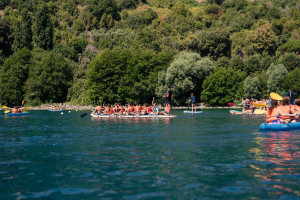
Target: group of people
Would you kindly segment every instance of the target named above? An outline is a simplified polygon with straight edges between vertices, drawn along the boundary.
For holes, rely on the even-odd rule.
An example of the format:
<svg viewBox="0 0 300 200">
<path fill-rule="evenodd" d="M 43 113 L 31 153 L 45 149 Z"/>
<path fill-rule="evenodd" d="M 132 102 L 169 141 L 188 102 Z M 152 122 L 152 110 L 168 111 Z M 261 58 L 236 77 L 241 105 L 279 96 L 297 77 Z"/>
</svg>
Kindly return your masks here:
<svg viewBox="0 0 300 200">
<path fill-rule="evenodd" d="M 143 104 L 133 103 L 129 103 L 124 106 L 120 105 L 120 103 L 116 103 L 112 106 L 109 104 L 103 105 L 103 107 L 100 105 L 95 104 L 95 106 L 92 112 L 97 114 L 110 115 L 149 115 L 147 114 L 156 115 L 173 115 L 173 111 L 171 103 L 172 101 L 172 91 L 170 85 L 169 87 L 168 85 L 166 94 L 164 96 L 165 102 L 165 106 L 164 111 L 161 112 L 154 97 L 153 96 L 152 106 L 146 103 L 142 105 Z"/>
<path fill-rule="evenodd" d="M 16 106 L 12 109 L 12 113 L 22 113 L 23 112 L 21 106 Z"/>
<path fill-rule="evenodd" d="M 297 99 L 293 102 L 296 104 L 290 104 L 290 97 L 287 96 L 283 98 L 282 105 L 278 100 L 274 100 L 272 99 L 270 104 L 271 104 L 267 111 L 267 122 L 270 123 L 291 123 L 298 122 L 300 121 L 299 117 L 300 111 L 300 99 Z"/>
<path fill-rule="evenodd" d="M 58 106 L 55 105 L 51 107 L 51 110 L 63 110 Z"/>
</svg>

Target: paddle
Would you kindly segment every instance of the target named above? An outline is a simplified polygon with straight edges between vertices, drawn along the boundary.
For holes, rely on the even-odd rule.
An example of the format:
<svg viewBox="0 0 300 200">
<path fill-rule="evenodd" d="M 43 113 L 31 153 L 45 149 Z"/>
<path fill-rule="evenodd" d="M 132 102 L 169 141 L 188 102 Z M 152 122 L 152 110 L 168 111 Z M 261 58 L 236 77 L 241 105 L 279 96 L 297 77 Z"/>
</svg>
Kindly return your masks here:
<svg viewBox="0 0 300 200">
<path fill-rule="evenodd" d="M 84 113 L 80 115 L 81 118 L 85 117 L 88 113 Z"/>
<path fill-rule="evenodd" d="M 10 110 L 5 110 L 4 112 L 5 114 L 10 112 Z"/>
<path fill-rule="evenodd" d="M 251 103 L 255 106 L 260 107 L 267 107 L 267 105 L 258 103 Z"/>
<path fill-rule="evenodd" d="M 2 106 L 2 108 L 7 109 L 9 108 L 6 106 Z"/>
<path fill-rule="evenodd" d="M 270 96 L 273 100 L 283 100 L 283 98 L 279 95 L 276 93 L 272 92 L 271 91 Z"/>
</svg>

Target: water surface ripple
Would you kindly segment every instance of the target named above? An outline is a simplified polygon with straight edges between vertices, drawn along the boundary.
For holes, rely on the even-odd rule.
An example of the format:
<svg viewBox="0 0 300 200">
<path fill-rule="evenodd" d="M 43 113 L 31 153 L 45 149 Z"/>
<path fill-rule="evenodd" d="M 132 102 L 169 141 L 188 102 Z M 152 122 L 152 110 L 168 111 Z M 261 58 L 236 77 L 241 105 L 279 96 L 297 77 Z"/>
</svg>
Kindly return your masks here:
<svg viewBox="0 0 300 200">
<path fill-rule="evenodd" d="M 203 114 L 192 115 L 176 110 L 177 118 L 167 119 L 93 119 L 89 116 L 82 118 L 78 116 L 85 111 L 58 112 L 38 111 L 31 111 L 29 116 L 17 117 L 8 117 L 1 114 L 0 121 L 0 199 L 123 199 L 127 200 L 148 199 L 300 199 L 300 131 L 276 132 L 259 132 L 259 124 L 264 121 L 264 117 L 254 116 L 235 116 L 229 115 L 229 110 L 204 110 Z"/>
</svg>

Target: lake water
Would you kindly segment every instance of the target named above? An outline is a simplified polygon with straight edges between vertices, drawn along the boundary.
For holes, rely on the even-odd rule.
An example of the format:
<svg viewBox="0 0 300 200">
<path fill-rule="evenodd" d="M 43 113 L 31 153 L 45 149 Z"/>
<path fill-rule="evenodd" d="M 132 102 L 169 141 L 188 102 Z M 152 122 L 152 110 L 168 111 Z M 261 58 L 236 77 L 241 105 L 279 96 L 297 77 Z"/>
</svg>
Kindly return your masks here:
<svg viewBox="0 0 300 200">
<path fill-rule="evenodd" d="M 229 110 L 204 110 L 204 114 L 183 114 L 181 110 L 175 110 L 177 118 L 167 119 L 93 119 L 88 115 L 83 118 L 78 117 L 86 111 L 57 112 L 41 111 L 30 111 L 30 116 L 16 117 L 6 117 L 2 114 L 0 118 L 0 199 L 123 199 L 127 200 L 150 199 L 300 199 L 300 131 L 274 132 L 259 132 L 259 126 L 265 119 L 261 116 L 247 116 L 229 115 Z"/>
</svg>

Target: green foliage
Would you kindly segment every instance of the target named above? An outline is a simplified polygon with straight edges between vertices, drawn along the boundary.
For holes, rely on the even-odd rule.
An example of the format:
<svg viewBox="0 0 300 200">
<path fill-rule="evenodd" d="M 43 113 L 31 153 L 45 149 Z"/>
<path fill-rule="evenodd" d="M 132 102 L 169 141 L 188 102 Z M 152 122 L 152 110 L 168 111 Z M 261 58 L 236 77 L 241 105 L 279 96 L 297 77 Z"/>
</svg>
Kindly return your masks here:
<svg viewBox="0 0 300 200">
<path fill-rule="evenodd" d="M 36 51 L 33 55 L 34 64 L 29 71 L 29 77 L 25 85 L 25 89 L 26 93 L 25 97 L 26 101 L 32 104 L 48 103 L 59 102 L 64 102 L 66 99 L 68 90 L 71 85 L 73 74 L 72 68 L 70 62 L 61 55 L 53 52 L 41 51 Z"/>
<path fill-rule="evenodd" d="M 24 9 L 22 12 L 22 16 L 21 20 L 17 23 L 17 25 L 14 36 L 14 42 L 12 47 L 14 51 L 20 50 L 20 49 L 24 48 L 31 49 L 32 47 L 32 32 L 31 28 L 32 24 L 32 21 L 27 9 Z"/>
<path fill-rule="evenodd" d="M 27 80 L 30 63 L 31 55 L 30 51 L 27 49 L 22 49 L 9 57 L 1 68 L 0 73 L 0 104 L 3 105 L 10 106 L 21 105 L 22 100 L 24 100 L 24 93 L 25 93 L 23 88 L 26 80 Z"/>
<path fill-rule="evenodd" d="M 213 70 L 213 63 L 210 59 L 206 58 L 201 58 L 199 54 L 193 53 L 182 52 L 177 55 L 175 59 L 170 66 L 166 71 L 160 72 L 159 77 L 158 75 L 159 86 L 156 90 L 156 94 L 161 97 L 163 96 L 166 91 L 167 85 L 171 86 L 173 91 L 174 103 L 178 105 L 183 105 L 186 103 L 186 99 L 191 95 L 189 94 L 193 92 L 198 99 L 201 92 L 202 85 L 204 80 Z"/>
<path fill-rule="evenodd" d="M 260 65 L 261 56 L 259 55 L 252 55 L 254 56 L 250 56 L 247 60 L 246 58 L 244 68 L 243 72 L 244 71 L 249 75 L 257 71 L 262 71 L 262 69 Z"/>
<path fill-rule="evenodd" d="M 245 0 L 225 0 L 222 5 L 223 7 L 227 9 L 229 8 L 233 8 L 237 10 L 243 10 L 247 5 L 247 1 Z"/>
<path fill-rule="evenodd" d="M 89 9 L 92 14 L 99 20 L 101 19 L 101 18 L 104 13 L 107 15 L 111 14 L 112 18 L 116 20 L 119 20 L 119 9 L 115 0 L 100 0 L 102 1 L 96 0 L 91 0 L 89 5 Z"/>
<path fill-rule="evenodd" d="M 238 56 L 234 56 L 230 61 L 229 66 L 232 68 L 236 70 L 240 70 L 241 71 L 245 68 L 244 66 L 244 62 L 242 58 Z"/>
<path fill-rule="evenodd" d="M 85 27 L 83 22 L 80 20 L 75 20 L 73 24 L 73 28 L 76 32 L 78 34 L 84 31 Z"/>
<path fill-rule="evenodd" d="M 282 84 L 282 90 L 284 91 L 288 91 L 290 88 L 295 93 L 296 97 L 296 98 L 300 98 L 300 79 L 299 81 L 300 73 L 300 69 L 298 68 L 297 68 L 292 71 L 291 70 L 285 78 L 283 83 Z"/>
<path fill-rule="evenodd" d="M 169 52 L 164 52 L 158 53 L 150 50 L 140 51 L 125 49 L 123 50 L 106 50 L 100 54 L 92 61 L 88 75 L 88 81 L 89 95 L 92 102 L 103 103 L 113 103 L 117 101 L 124 103 L 127 102 L 150 102 L 154 94 L 155 89 L 157 85 L 157 75 L 158 71 L 164 70 L 172 59 L 172 54 Z"/>
<path fill-rule="evenodd" d="M 230 36 L 229 31 L 225 29 L 218 28 L 216 29 L 203 30 L 197 33 L 197 37 L 199 41 L 198 48 L 198 50 L 201 56 L 210 56 L 216 59 L 223 56 L 230 56 Z"/>
<path fill-rule="evenodd" d="M 289 41 L 279 47 L 278 50 L 281 52 L 290 52 L 299 53 L 300 51 L 300 40 L 292 40 L 290 41 Z"/>
<path fill-rule="evenodd" d="M 36 46 L 43 49 L 47 50 L 48 49 L 52 49 L 53 45 L 53 26 L 50 18 L 50 14 L 47 5 L 44 3 L 40 3 L 42 4 L 39 4 L 37 12 L 36 17 L 34 24 L 34 41 Z"/>
<path fill-rule="evenodd" d="M 267 77 L 267 82 L 268 92 L 273 92 L 281 94 L 283 94 L 283 92 L 281 89 L 281 85 L 285 79 L 285 78 L 288 73 L 287 69 L 281 64 L 276 65 L 272 63 L 268 69 L 266 73 Z"/>
<path fill-rule="evenodd" d="M 259 90 L 260 86 L 259 79 L 257 77 L 253 77 L 249 76 L 244 80 L 244 96 L 250 98 L 259 99 L 260 95 L 260 91 Z"/>
<path fill-rule="evenodd" d="M 243 93 L 243 81 L 245 77 L 245 75 L 243 72 L 237 71 L 231 68 L 226 69 L 224 68 L 220 68 L 209 76 L 210 77 L 206 78 L 203 84 L 203 90 L 201 94 L 201 99 L 205 102 L 207 106 L 211 106 L 220 105 L 224 106 L 228 104 L 228 102 L 233 102 L 236 98 L 240 98 L 242 96 L 241 93 Z"/>
<path fill-rule="evenodd" d="M 3 19 L 0 16 L 0 51 L 2 51 L 3 55 L 7 56 L 11 54 L 11 46 L 13 42 L 13 29 L 9 22 L 7 20 Z"/>
<path fill-rule="evenodd" d="M 283 64 L 286 67 L 288 71 L 294 70 L 296 68 L 300 68 L 300 57 L 297 55 L 293 53 L 288 53 L 283 55 L 278 59 L 277 63 L 279 64 Z"/>
<path fill-rule="evenodd" d="M 216 61 L 215 66 L 217 68 L 228 68 L 230 65 L 230 59 L 226 57 L 222 57 L 220 58 Z"/>
</svg>

